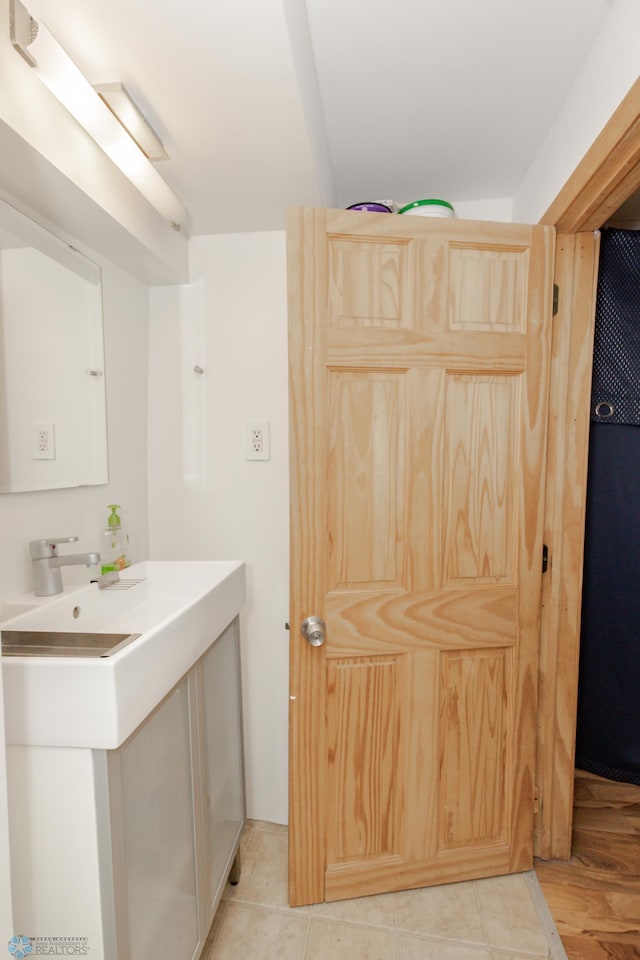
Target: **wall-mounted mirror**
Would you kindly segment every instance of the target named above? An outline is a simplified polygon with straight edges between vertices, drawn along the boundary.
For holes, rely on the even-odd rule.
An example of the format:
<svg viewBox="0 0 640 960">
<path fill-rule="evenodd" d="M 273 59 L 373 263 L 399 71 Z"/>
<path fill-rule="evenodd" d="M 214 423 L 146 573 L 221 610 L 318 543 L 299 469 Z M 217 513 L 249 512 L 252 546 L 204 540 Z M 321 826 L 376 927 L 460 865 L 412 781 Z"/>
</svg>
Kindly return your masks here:
<svg viewBox="0 0 640 960">
<path fill-rule="evenodd" d="M 40 490 L 107 483 L 108 477 L 104 357 L 100 268 L 0 198 L 0 493 Z"/>
</svg>

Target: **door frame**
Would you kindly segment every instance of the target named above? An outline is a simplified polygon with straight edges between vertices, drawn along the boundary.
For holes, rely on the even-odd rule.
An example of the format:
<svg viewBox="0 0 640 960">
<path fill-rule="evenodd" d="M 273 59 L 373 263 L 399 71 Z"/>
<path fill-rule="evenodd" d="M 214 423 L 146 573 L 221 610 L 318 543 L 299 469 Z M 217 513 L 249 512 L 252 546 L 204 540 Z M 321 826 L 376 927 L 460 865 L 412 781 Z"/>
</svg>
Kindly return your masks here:
<svg viewBox="0 0 640 960">
<path fill-rule="evenodd" d="M 640 186 L 640 80 L 638 78 L 539 222 L 557 228 L 556 281 L 559 287 L 559 308 L 554 324 L 549 413 L 549 453 L 546 474 L 545 539 L 549 549 L 549 569 L 543 583 L 540 652 L 537 759 L 538 807 L 535 820 L 535 855 L 542 858 L 570 859 L 571 847 L 582 580 L 593 331 L 598 260 L 598 236 L 594 234 Z"/>
</svg>

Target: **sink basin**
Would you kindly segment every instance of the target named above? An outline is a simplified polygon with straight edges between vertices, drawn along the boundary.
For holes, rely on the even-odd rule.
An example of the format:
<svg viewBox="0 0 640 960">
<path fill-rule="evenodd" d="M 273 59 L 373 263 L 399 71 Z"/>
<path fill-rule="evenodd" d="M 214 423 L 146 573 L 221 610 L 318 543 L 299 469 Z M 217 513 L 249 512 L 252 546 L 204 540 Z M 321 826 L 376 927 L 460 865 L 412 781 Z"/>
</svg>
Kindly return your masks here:
<svg viewBox="0 0 640 960">
<path fill-rule="evenodd" d="M 59 746 L 113 749 L 121 745 L 202 655 L 240 611 L 245 601 L 245 564 L 238 561 L 149 561 L 126 568 L 118 589 L 99 590 L 97 583 L 66 592 L 1 623 L 6 743 L 18 745 Z"/>
<path fill-rule="evenodd" d="M 2 656 L 13 656 L 98 657 L 107 657 L 114 654 L 141 635 L 136 633 L 126 634 L 42 631 L 2 630 Z"/>
</svg>

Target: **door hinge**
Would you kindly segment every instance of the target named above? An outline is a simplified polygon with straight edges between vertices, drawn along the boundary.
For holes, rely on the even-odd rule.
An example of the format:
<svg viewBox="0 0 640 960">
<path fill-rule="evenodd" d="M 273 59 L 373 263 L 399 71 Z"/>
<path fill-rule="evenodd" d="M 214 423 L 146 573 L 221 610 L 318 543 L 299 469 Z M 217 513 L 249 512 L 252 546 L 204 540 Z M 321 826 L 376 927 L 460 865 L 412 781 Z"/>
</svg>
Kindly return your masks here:
<svg viewBox="0 0 640 960">
<path fill-rule="evenodd" d="M 553 301 L 552 314 L 553 316 L 557 315 L 559 307 L 559 286 L 554 283 L 553 286 Z"/>
<path fill-rule="evenodd" d="M 548 569 L 548 546 L 545 544 L 543 544 L 542 555 L 542 574 L 546 573 Z"/>
<path fill-rule="evenodd" d="M 534 788 L 534 814 L 541 814 L 542 808 L 542 799 L 540 787 L 536 784 Z"/>
</svg>

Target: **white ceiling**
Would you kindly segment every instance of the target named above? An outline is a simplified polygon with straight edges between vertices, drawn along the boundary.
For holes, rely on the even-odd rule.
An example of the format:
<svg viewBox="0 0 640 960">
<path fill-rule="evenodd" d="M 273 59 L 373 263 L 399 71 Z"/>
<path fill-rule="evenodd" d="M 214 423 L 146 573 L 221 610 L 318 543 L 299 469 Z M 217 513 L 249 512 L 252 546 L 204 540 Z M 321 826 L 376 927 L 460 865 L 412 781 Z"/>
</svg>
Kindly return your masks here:
<svg viewBox="0 0 640 960">
<path fill-rule="evenodd" d="M 286 205 L 346 204 L 364 200 L 391 198 L 402 202 L 430 195 L 456 201 L 513 196 L 609 13 L 612 0 L 310 0 L 67 0 L 24 0 L 32 15 L 42 19 L 93 83 L 123 82 L 165 144 L 170 158 L 156 166 L 191 212 L 191 234 L 282 228 Z"/>
</svg>

